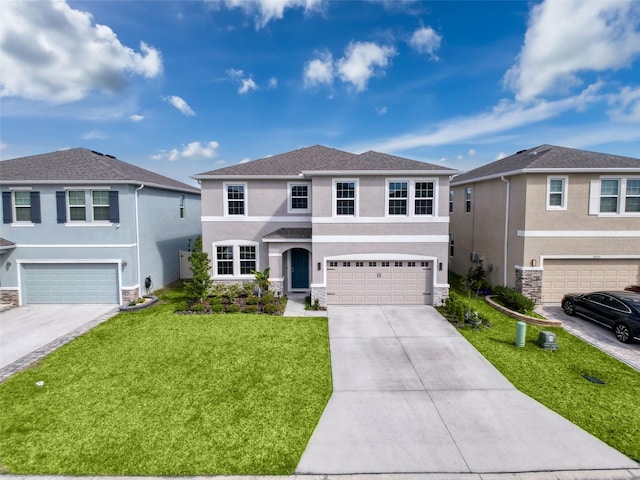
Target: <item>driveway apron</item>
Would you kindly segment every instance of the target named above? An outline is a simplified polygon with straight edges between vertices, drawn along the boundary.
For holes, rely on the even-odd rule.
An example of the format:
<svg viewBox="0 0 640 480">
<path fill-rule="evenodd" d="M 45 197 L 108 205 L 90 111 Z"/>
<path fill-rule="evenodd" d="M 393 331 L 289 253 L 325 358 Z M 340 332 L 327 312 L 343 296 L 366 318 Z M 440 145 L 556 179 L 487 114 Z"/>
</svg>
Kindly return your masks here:
<svg viewBox="0 0 640 480">
<path fill-rule="evenodd" d="M 334 391 L 295 472 L 301 474 L 412 473 L 490 473 L 638 468 L 638 464 L 517 390 L 432 307 L 338 306 L 329 308 L 329 329 Z"/>
</svg>

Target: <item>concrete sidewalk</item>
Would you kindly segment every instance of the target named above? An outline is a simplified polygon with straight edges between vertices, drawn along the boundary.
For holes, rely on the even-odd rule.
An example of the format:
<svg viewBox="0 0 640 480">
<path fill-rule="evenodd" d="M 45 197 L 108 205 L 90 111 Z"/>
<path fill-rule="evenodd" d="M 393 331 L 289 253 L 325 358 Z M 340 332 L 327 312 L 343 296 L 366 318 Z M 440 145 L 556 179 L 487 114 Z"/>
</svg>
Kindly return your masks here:
<svg viewBox="0 0 640 480">
<path fill-rule="evenodd" d="M 334 392 L 296 470 L 300 474 L 432 473 L 445 474 L 484 474 L 495 473 L 606 470 L 640 469 L 638 464 L 517 390 L 445 320 L 431 307 L 332 307 L 328 310 Z M 601 478 L 586 476 L 574 478 Z M 528 478 L 545 478 L 534 475 Z"/>
</svg>

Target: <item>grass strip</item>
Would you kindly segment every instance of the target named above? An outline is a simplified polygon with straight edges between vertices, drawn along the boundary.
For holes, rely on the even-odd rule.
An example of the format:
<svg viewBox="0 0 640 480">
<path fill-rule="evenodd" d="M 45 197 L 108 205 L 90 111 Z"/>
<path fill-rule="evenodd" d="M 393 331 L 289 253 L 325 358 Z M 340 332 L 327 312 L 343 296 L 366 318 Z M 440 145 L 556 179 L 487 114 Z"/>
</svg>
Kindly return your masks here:
<svg viewBox="0 0 640 480">
<path fill-rule="evenodd" d="M 636 461 L 640 461 L 640 406 L 639 398 L 640 386 L 640 372 L 619 361 L 560 328 L 540 327 L 527 324 L 526 343 L 524 348 L 515 347 L 516 325 L 517 321 L 495 310 L 482 299 L 472 299 L 472 309 L 493 325 L 490 329 L 464 327 L 459 329 L 463 336 L 505 376 L 515 387 L 585 430 Z M 555 351 L 541 349 L 536 343 L 540 331 L 551 331 L 557 334 L 559 350 Z M 597 384 L 587 381 L 582 375 L 587 375 L 603 380 L 606 384 Z M 460 296 L 466 295 L 458 290 Z"/>
<path fill-rule="evenodd" d="M 0 468 L 5 472 L 24 474 L 123 475 L 292 474 L 332 392 L 327 318 L 290 318 L 261 315 L 175 315 L 175 292 L 164 297 L 167 303 L 134 313 L 122 313 L 45 358 L 39 365 L 17 375 L 0 386 Z"/>
</svg>

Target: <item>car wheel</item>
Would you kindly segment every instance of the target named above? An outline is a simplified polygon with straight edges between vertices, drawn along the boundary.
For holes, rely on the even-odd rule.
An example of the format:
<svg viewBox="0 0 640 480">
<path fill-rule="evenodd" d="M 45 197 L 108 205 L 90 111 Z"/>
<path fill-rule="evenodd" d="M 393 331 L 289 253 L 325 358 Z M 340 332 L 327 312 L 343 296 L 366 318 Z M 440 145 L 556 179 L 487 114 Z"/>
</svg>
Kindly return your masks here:
<svg viewBox="0 0 640 480">
<path fill-rule="evenodd" d="M 614 325 L 613 331 L 616 337 L 620 342 L 626 343 L 630 343 L 632 340 L 631 330 L 630 330 L 629 326 L 623 323 L 618 323 Z"/>
<path fill-rule="evenodd" d="M 575 306 L 572 300 L 564 300 L 562 304 L 563 309 L 566 314 L 571 316 L 575 315 Z"/>
</svg>

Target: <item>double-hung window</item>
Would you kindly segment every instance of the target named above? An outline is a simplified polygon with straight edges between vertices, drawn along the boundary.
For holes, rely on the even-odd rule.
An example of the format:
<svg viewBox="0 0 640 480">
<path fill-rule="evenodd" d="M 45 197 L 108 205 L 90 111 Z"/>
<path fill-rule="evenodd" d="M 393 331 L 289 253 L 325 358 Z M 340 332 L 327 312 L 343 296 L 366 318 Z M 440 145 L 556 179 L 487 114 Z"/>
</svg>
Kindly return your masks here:
<svg viewBox="0 0 640 480">
<path fill-rule="evenodd" d="M 566 210 L 567 207 L 566 202 L 567 177 L 547 177 L 547 202 L 546 206 L 547 210 Z"/>
<path fill-rule="evenodd" d="M 84 190 L 70 190 L 67 192 L 68 198 L 68 203 L 69 215 L 68 217 L 70 221 L 87 221 L 86 202 L 86 196 Z"/>
<path fill-rule="evenodd" d="M 434 182 L 430 181 L 424 182 L 415 182 L 415 198 L 414 202 L 415 206 L 414 211 L 414 215 L 433 215 L 434 211 Z"/>
<path fill-rule="evenodd" d="M 98 224 L 119 223 L 119 195 L 117 190 L 82 190 L 69 188 L 68 190 L 56 192 L 57 216 L 58 223 L 65 223 L 86 224 L 94 222 Z"/>
<path fill-rule="evenodd" d="M 253 271 L 257 270 L 258 264 L 258 248 L 257 244 L 249 242 L 232 241 L 227 243 L 214 245 L 215 259 L 214 271 L 217 276 L 251 276 Z"/>
<path fill-rule="evenodd" d="M 306 213 L 310 211 L 310 184 L 289 183 L 289 194 L 288 213 Z"/>
<path fill-rule="evenodd" d="M 335 193 L 335 213 L 339 216 L 356 216 L 356 193 L 357 185 L 356 181 L 350 180 L 346 181 L 342 180 L 337 180 L 334 185 Z"/>
<path fill-rule="evenodd" d="M 179 198 L 179 218 L 181 218 L 181 219 L 185 218 L 185 212 L 186 204 L 185 195 L 180 195 Z"/>
<path fill-rule="evenodd" d="M 455 191 L 451 190 L 449 192 L 449 213 L 451 213 L 453 212 L 454 202 L 454 192 Z"/>
<path fill-rule="evenodd" d="M 246 184 L 225 184 L 226 198 L 225 207 L 226 214 L 230 216 L 235 215 L 239 215 L 241 216 L 246 215 Z"/>
<path fill-rule="evenodd" d="M 636 213 L 640 212 L 640 178 L 627 178 L 626 181 L 625 204 L 625 213 Z"/>
<path fill-rule="evenodd" d="M 602 177 L 596 180 L 591 180 L 590 189 L 589 214 L 592 215 L 615 216 L 631 216 L 635 217 L 640 216 L 640 177 L 636 176 L 632 177 L 623 177 Z"/>
<path fill-rule="evenodd" d="M 390 181 L 388 184 L 388 215 L 407 215 L 408 211 L 408 182 L 404 181 Z"/>
<path fill-rule="evenodd" d="M 472 204 L 472 188 L 470 187 L 466 187 L 465 190 L 465 210 L 466 214 L 471 212 Z"/>
<path fill-rule="evenodd" d="M 93 221 L 109 221 L 109 191 L 92 191 L 92 199 L 93 217 Z"/>
<path fill-rule="evenodd" d="M 16 222 L 31 222 L 31 192 L 27 191 L 15 191 L 14 194 L 15 216 Z"/>
<path fill-rule="evenodd" d="M 2 192 L 2 201 L 3 223 L 8 224 L 14 223 L 23 225 L 28 224 L 34 224 L 41 223 L 40 196 L 40 192 L 27 189 L 17 189 L 10 191 L 6 191 Z"/>
</svg>

